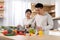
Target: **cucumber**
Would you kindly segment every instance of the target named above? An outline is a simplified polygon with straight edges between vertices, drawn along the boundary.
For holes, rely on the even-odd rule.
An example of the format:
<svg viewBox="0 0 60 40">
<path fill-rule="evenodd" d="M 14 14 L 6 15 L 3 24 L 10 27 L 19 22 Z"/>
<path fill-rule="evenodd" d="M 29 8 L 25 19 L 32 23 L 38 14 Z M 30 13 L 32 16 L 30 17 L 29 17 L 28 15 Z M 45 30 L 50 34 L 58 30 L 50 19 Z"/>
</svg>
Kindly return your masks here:
<svg viewBox="0 0 60 40">
<path fill-rule="evenodd" d="M 14 34 L 6 34 L 8 35 L 4 35 L 7 36 L 14 36 Z"/>
</svg>

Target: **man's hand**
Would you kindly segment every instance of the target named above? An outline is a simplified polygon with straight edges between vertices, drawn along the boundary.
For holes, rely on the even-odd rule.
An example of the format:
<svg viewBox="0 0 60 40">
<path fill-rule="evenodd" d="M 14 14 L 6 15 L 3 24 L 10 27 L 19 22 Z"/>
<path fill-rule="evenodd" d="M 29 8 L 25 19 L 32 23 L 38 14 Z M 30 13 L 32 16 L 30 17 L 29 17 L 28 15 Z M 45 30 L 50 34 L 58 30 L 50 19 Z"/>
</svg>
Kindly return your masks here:
<svg viewBox="0 0 60 40">
<path fill-rule="evenodd" d="M 21 25 L 17 25 L 17 27 L 23 27 Z"/>
<path fill-rule="evenodd" d="M 42 30 L 42 27 L 37 27 L 39 26 L 36 27 L 38 31 Z"/>
</svg>

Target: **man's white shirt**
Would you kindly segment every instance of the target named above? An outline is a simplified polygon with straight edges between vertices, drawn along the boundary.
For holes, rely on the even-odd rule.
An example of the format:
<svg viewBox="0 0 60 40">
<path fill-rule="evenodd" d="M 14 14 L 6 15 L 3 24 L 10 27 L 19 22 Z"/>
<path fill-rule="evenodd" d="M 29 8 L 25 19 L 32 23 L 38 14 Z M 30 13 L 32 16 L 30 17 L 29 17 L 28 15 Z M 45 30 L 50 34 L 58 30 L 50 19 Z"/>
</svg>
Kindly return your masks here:
<svg viewBox="0 0 60 40">
<path fill-rule="evenodd" d="M 42 15 L 37 14 L 34 18 L 35 19 L 33 23 L 36 23 L 37 28 L 38 27 L 42 27 L 43 30 L 48 30 L 52 28 L 53 28 L 53 21 L 51 16 L 47 13 L 44 13 L 46 14 L 42 16 Z"/>
</svg>

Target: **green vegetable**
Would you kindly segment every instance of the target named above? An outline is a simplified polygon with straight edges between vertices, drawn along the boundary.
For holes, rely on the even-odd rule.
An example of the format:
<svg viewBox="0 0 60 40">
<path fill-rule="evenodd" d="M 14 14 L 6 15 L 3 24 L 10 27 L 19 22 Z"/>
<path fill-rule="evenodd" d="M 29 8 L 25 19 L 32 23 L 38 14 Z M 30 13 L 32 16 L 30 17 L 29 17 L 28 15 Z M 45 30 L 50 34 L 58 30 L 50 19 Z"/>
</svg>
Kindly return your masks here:
<svg viewBox="0 0 60 40">
<path fill-rule="evenodd" d="M 18 27 L 12 26 L 8 26 L 12 29 L 16 29 Z"/>
<path fill-rule="evenodd" d="M 4 26 L 1 26 L 2 29 L 8 29 Z"/>
<path fill-rule="evenodd" d="M 8 29 L 8 33 L 12 33 L 12 30 L 10 29 Z"/>
<path fill-rule="evenodd" d="M 35 33 L 35 30 L 31 28 L 29 29 L 29 33 Z"/>
<path fill-rule="evenodd" d="M 8 35 L 4 35 L 7 36 L 14 36 L 14 34 L 6 34 Z"/>
</svg>

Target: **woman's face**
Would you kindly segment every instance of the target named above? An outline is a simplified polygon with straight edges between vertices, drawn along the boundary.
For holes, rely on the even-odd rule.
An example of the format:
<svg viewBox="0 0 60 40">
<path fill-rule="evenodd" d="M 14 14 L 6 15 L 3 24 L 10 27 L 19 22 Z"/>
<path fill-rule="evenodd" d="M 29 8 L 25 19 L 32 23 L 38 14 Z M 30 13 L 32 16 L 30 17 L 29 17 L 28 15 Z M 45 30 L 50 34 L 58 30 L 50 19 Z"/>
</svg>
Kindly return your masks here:
<svg viewBox="0 0 60 40">
<path fill-rule="evenodd" d="M 30 18 L 31 14 L 31 12 L 26 12 L 26 17 Z"/>
</svg>

